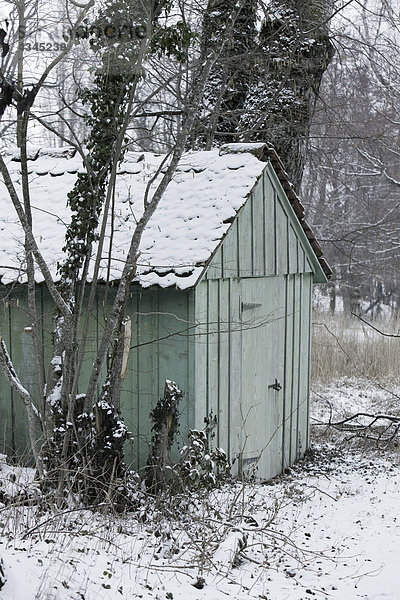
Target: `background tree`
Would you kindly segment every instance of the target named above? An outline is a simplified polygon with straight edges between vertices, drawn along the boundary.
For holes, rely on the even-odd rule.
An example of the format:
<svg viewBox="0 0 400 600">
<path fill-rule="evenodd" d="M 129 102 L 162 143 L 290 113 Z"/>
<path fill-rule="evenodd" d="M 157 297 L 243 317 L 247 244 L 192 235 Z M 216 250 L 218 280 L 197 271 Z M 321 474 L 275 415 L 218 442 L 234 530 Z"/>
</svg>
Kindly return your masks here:
<svg viewBox="0 0 400 600">
<path fill-rule="evenodd" d="M 196 139 L 208 148 L 214 143 L 218 145 L 225 141 L 257 141 L 270 142 L 276 149 L 294 186 L 298 191 L 301 181 L 305 162 L 307 142 L 316 99 L 323 75 L 333 55 L 333 49 L 329 37 L 329 24 L 333 11 L 333 5 L 330 1 L 274 0 L 262 6 L 257 2 L 247 2 L 231 38 L 214 69 L 206 93 L 206 111 L 202 118 L 203 132 L 200 127 Z M 235 3 L 210 0 L 203 21 L 201 51 L 204 56 L 218 43 L 218 35 Z M 261 21 L 257 12 L 262 7 L 264 14 Z"/>
<path fill-rule="evenodd" d="M 333 37 L 337 50 L 323 83 L 310 139 L 310 158 L 303 187 L 303 199 L 312 209 L 312 220 L 322 242 L 330 264 L 334 267 L 335 278 L 330 290 L 334 310 L 336 293 L 342 298 L 347 312 L 361 311 L 372 315 L 379 312 L 385 304 L 396 311 L 399 307 L 399 275 L 400 224 L 399 147 L 400 123 L 398 118 L 400 81 L 399 65 L 392 58 L 398 54 L 399 31 L 393 8 L 390 3 L 382 3 L 378 6 L 369 0 L 359 5 L 350 7 L 348 13 L 342 12 Z"/>
</svg>

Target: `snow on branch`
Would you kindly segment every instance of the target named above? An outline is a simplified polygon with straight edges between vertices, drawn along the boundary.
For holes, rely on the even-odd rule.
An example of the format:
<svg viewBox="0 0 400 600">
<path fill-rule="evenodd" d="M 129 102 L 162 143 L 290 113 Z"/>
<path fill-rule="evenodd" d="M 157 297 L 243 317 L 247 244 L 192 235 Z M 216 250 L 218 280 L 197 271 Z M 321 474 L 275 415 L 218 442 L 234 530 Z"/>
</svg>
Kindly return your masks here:
<svg viewBox="0 0 400 600">
<path fill-rule="evenodd" d="M 369 154 L 368 152 L 364 151 L 357 147 L 357 150 L 361 156 L 369 162 L 374 168 L 378 170 L 377 174 L 384 176 L 389 182 L 395 185 L 400 187 L 400 180 L 398 180 L 389 175 L 386 168 L 382 161 L 378 158 Z"/>
<path fill-rule="evenodd" d="M 26 406 L 31 409 L 37 419 L 40 419 L 41 417 L 39 412 L 33 403 L 30 395 L 19 379 L 16 373 L 5 343 L 0 335 L 0 364 L 7 379 L 12 387 L 23 400 Z"/>
</svg>

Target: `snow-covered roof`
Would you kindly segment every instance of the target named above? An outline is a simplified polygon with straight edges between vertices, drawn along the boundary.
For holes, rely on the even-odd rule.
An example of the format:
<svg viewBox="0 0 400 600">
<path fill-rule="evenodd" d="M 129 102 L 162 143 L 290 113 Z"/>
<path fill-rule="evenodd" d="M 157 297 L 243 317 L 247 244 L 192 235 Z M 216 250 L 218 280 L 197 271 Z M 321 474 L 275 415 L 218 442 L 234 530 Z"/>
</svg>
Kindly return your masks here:
<svg viewBox="0 0 400 600">
<path fill-rule="evenodd" d="M 183 289 L 193 286 L 201 275 L 207 262 L 227 231 L 234 216 L 244 203 L 266 165 L 244 148 L 239 152 L 232 153 L 221 150 L 192 152 L 184 154 L 169 186 L 145 231 L 141 243 L 137 280 L 144 288 L 155 284 L 163 287 L 176 286 Z M 77 173 L 83 169 L 80 156 L 69 148 L 57 149 L 30 149 L 29 174 L 35 239 L 55 278 L 57 262 L 62 261 L 65 230 L 71 216 L 66 203 L 67 194 L 73 187 Z M 143 209 L 143 196 L 147 184 L 165 157 L 148 153 L 127 153 L 117 178 L 112 241 L 110 226 L 107 234 L 101 276 L 105 279 L 110 242 L 112 258 L 110 276 L 113 281 L 119 278 L 132 233 Z M 24 235 L 2 179 L 0 185 L 0 278 L 3 284 L 17 280 L 24 281 Z M 20 165 L 17 151 L 2 151 L 18 191 L 20 192 Z M 264 144 L 253 144 L 247 150 L 257 150 Z M 37 282 L 42 281 L 41 273 L 37 269 Z"/>
<path fill-rule="evenodd" d="M 145 287 L 156 285 L 163 287 L 175 286 L 184 289 L 194 286 L 201 276 L 208 262 L 229 228 L 234 217 L 245 202 L 265 167 L 266 160 L 271 161 L 300 222 L 323 269 L 329 276 L 329 270 L 313 233 L 305 221 L 303 208 L 286 176 L 282 164 L 272 148 L 262 143 L 248 144 L 229 144 L 217 150 L 185 153 L 155 213 L 149 222 L 141 240 L 136 282 Z M 50 149 L 31 148 L 28 165 L 34 234 L 39 247 L 53 274 L 57 279 L 57 263 L 62 262 L 65 231 L 70 218 L 70 212 L 67 206 L 67 194 L 73 187 L 77 173 L 83 170 L 81 157 L 72 148 Z M 106 242 L 104 246 L 100 277 L 104 279 L 119 280 L 135 226 L 143 211 L 143 200 L 146 187 L 166 157 L 149 153 L 127 153 L 118 173 L 116 187 L 113 220 L 109 219 Z M 24 235 L 4 183 L 0 178 L 0 281 L 5 284 L 15 281 L 25 281 L 24 260 Z M 3 149 L 2 154 L 10 170 L 18 193 L 21 185 L 19 151 Z M 152 192 L 166 168 L 162 167 L 161 172 L 152 185 Z M 36 276 L 38 283 L 44 279 L 37 268 Z M 111 259 L 109 275 L 107 269 L 110 255 Z"/>
</svg>

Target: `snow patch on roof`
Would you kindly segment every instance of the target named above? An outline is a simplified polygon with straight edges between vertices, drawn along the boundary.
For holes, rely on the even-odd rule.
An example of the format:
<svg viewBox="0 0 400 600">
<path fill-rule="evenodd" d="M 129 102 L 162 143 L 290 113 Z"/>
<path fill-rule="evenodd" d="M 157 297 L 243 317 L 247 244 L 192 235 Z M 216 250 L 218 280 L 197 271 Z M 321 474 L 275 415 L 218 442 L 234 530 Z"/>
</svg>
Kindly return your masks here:
<svg viewBox="0 0 400 600">
<path fill-rule="evenodd" d="M 175 286 L 181 289 L 192 287 L 201 275 L 205 266 L 230 226 L 231 221 L 246 200 L 266 165 L 251 153 L 264 144 L 246 144 L 242 149 L 203 151 L 184 154 L 169 186 L 142 237 L 136 281 L 145 288 L 154 285 L 165 287 Z M 81 157 L 70 148 L 54 149 L 30 148 L 28 165 L 35 239 L 55 278 L 57 263 L 62 261 L 65 230 L 70 218 L 70 212 L 66 204 L 67 194 L 73 187 L 78 172 L 83 170 Z M 146 186 L 166 157 L 149 153 L 128 153 L 120 168 L 117 179 L 112 227 L 109 222 L 100 277 L 107 278 L 108 255 L 111 254 L 110 280 L 119 279 L 136 223 L 143 211 L 143 199 Z M 0 278 L 2 283 L 26 280 L 23 248 L 24 236 L 4 183 L 0 179 Z M 21 182 L 18 152 L 14 150 L 2 150 L 3 155 L 11 172 L 16 189 L 21 199 Z M 44 279 L 37 269 L 36 276 L 38 283 Z M 151 186 L 154 192 L 157 181 Z M 163 166 L 160 176 L 166 170 Z M 257 146 L 254 150 L 247 146 Z"/>
</svg>

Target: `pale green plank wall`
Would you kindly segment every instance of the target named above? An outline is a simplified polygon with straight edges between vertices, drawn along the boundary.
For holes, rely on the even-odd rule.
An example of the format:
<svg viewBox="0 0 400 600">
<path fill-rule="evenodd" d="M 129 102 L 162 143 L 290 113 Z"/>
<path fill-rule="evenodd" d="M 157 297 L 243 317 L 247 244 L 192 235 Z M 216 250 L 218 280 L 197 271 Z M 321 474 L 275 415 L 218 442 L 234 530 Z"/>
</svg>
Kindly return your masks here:
<svg viewBox="0 0 400 600">
<path fill-rule="evenodd" d="M 23 307 L 25 303 L 26 294 L 25 289 L 21 288 L 21 294 L 18 300 L 18 306 L 12 302 L 6 302 L 1 305 L 0 312 L 1 335 L 6 342 L 9 352 L 14 357 L 16 370 L 23 372 L 27 379 L 34 377 L 32 361 L 30 359 L 32 352 L 32 339 L 30 335 L 24 332 L 24 327 L 29 326 L 29 322 L 24 316 Z M 29 447 L 25 411 L 22 403 L 10 388 L 9 384 L 0 372 L 0 438 L 1 442 L 0 451 L 9 454 L 11 447 L 15 448 L 19 455 L 26 454 Z"/>
<path fill-rule="evenodd" d="M 196 288 L 196 319 L 203 335 L 196 340 L 196 378 L 195 383 L 196 424 L 200 427 L 205 415 L 212 411 L 220 417 L 216 443 L 227 450 L 232 460 L 240 453 L 249 464 L 263 447 L 267 446 L 258 462 L 258 475 L 267 478 L 274 476 L 302 455 L 308 443 L 309 356 L 310 352 L 311 298 L 313 278 L 312 257 L 303 232 L 294 216 L 293 211 L 273 174 L 265 172 L 216 253 L 203 280 Z M 283 388 L 277 393 L 269 387 L 277 377 Z M 262 305 L 249 310 L 240 310 L 242 302 Z"/>
<path fill-rule="evenodd" d="M 132 347 L 121 398 L 121 408 L 128 427 L 132 431 L 134 438 L 127 450 L 127 460 L 135 469 L 145 465 L 148 453 L 148 444 L 151 434 L 150 411 L 162 393 L 165 379 L 174 379 L 184 392 L 180 431 L 184 439 L 193 421 L 193 366 L 194 354 L 190 355 L 189 349 L 193 339 L 193 318 L 192 295 L 171 289 L 163 290 L 140 290 L 134 286 L 128 302 L 127 313 L 132 319 Z M 22 382 L 30 388 L 35 380 L 35 370 L 33 365 L 32 336 L 23 329 L 30 324 L 26 312 L 26 291 L 24 286 L 19 286 L 12 294 L 5 287 L 0 290 L 0 331 L 6 341 L 17 370 L 21 374 Z M 4 376 L 0 372 L 0 451 L 20 456 L 28 451 L 29 445 L 24 406 L 11 390 Z M 104 319 L 104 295 L 100 292 L 91 320 L 91 327 L 80 390 L 84 391 L 94 351 L 97 347 Z M 53 308 L 48 296 L 40 290 L 38 294 L 39 304 L 42 308 L 42 327 L 45 353 L 49 358 Z M 109 307 L 114 289 L 110 288 L 105 304 Z"/>
</svg>

